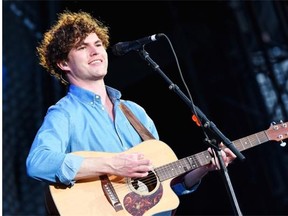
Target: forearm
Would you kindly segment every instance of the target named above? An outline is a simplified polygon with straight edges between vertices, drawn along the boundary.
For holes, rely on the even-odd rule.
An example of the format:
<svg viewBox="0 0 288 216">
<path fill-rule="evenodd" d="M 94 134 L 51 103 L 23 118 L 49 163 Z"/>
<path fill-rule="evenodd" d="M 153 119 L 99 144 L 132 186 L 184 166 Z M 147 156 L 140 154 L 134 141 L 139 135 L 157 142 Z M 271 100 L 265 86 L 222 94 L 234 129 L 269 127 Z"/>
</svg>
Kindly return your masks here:
<svg viewBox="0 0 288 216">
<path fill-rule="evenodd" d="M 209 169 L 208 167 L 204 166 L 191 171 L 179 176 L 175 178 L 171 181 L 171 187 L 172 187 L 174 192 L 179 196 L 191 193 L 197 189 L 201 182 L 201 179 L 208 173 Z"/>
<path fill-rule="evenodd" d="M 132 153 L 130 154 L 116 154 L 112 157 L 85 157 L 75 177 L 76 181 L 81 179 L 94 178 L 101 175 L 106 174 L 110 174 L 118 176 L 133 177 L 144 177 L 148 175 L 148 171 L 152 170 L 151 160 L 145 159 L 143 154 L 139 153 Z"/>
<path fill-rule="evenodd" d="M 96 157 L 93 157 L 89 158 L 85 158 L 82 163 L 79 170 L 76 175 L 75 178 L 76 182 L 78 180 L 85 179 L 94 178 L 104 174 L 112 173 L 113 171 L 109 162 L 109 158 Z"/>
<path fill-rule="evenodd" d="M 191 188 L 196 184 L 200 182 L 203 177 L 207 174 L 209 170 L 208 167 L 204 166 L 199 168 L 198 168 L 186 174 L 183 178 L 183 182 L 185 186 L 187 189 Z"/>
</svg>

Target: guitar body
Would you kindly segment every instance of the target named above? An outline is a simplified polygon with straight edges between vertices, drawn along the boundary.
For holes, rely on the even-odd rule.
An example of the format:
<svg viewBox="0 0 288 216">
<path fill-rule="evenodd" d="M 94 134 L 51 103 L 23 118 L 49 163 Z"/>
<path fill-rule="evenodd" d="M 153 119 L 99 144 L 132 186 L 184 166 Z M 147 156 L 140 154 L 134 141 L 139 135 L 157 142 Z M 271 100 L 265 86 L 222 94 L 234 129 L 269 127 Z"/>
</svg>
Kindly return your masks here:
<svg viewBox="0 0 288 216">
<path fill-rule="evenodd" d="M 111 202 L 104 192 L 101 178 L 92 179 L 88 181 L 77 182 L 73 187 L 63 187 L 51 185 L 49 187 L 53 201 L 60 215 L 66 216 L 76 215 L 87 216 L 92 215 L 96 216 L 113 215 L 131 215 L 135 216 L 140 215 L 152 215 L 161 212 L 176 209 L 179 204 L 178 196 L 174 193 L 170 186 L 171 180 L 160 182 L 157 176 L 153 177 L 152 187 L 148 189 L 145 184 L 150 184 L 152 182 L 138 181 L 137 187 L 133 185 L 134 183 L 133 179 L 125 178 L 111 175 L 113 176 L 107 176 L 117 195 L 122 209 L 118 209 Z M 167 144 L 157 140 L 147 140 L 125 152 L 140 152 L 144 154 L 146 158 L 152 159 L 153 166 L 156 167 L 164 165 L 172 161 L 177 161 L 177 157 Z M 75 152 L 75 154 L 87 157 L 110 157 L 117 153 L 95 152 L 84 151 L 82 152 Z M 147 179 L 150 180 L 150 177 L 156 174 L 151 172 L 151 176 Z"/>
</svg>

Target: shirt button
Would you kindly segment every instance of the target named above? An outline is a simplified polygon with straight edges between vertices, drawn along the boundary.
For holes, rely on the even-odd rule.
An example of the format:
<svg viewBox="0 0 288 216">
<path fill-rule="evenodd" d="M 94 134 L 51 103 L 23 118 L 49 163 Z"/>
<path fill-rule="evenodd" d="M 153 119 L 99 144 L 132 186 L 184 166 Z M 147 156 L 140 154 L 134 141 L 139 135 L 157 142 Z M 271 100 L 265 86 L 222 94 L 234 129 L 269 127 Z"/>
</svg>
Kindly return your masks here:
<svg viewBox="0 0 288 216">
<path fill-rule="evenodd" d="M 91 102 L 89 103 L 92 105 L 95 103 Z"/>
</svg>

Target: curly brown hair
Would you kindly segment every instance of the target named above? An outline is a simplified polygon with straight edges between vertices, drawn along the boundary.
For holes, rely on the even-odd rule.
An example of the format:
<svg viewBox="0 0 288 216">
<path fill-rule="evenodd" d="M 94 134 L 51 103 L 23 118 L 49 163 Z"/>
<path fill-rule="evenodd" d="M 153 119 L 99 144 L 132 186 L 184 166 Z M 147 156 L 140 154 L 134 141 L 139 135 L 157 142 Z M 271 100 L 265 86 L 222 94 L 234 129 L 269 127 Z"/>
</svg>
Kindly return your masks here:
<svg viewBox="0 0 288 216">
<path fill-rule="evenodd" d="M 63 84 L 67 85 L 68 83 L 62 76 L 63 71 L 57 66 L 57 63 L 67 60 L 69 51 L 76 45 L 81 42 L 91 33 L 96 33 L 99 38 L 102 42 L 106 50 L 109 45 L 109 28 L 100 21 L 96 19 L 86 12 L 81 11 L 77 12 L 73 12 L 66 10 L 62 13 L 58 14 L 58 20 L 44 35 L 42 40 L 37 48 L 36 48 L 40 63 L 50 74 L 60 80 Z"/>
</svg>

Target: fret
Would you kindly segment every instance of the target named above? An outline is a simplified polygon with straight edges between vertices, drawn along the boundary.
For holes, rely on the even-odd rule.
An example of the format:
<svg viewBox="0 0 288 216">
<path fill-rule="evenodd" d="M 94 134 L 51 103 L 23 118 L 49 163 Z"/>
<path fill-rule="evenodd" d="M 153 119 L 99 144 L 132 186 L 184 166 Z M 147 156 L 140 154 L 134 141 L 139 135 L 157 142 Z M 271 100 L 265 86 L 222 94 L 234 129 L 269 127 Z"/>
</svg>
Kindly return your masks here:
<svg viewBox="0 0 288 216">
<path fill-rule="evenodd" d="M 243 138 L 233 141 L 233 143 L 239 151 L 245 150 L 260 144 L 269 140 L 267 136 L 264 132 L 259 132 L 252 135 L 246 136 L 248 137 Z"/>
<path fill-rule="evenodd" d="M 209 152 L 207 151 L 202 151 L 202 152 L 195 154 L 195 156 L 199 162 L 199 166 L 197 167 L 203 166 L 210 163 L 211 161 L 211 156 Z"/>
<path fill-rule="evenodd" d="M 163 181 L 171 178 L 176 177 L 188 171 L 192 170 L 210 163 L 211 159 L 211 157 L 208 151 L 204 151 L 199 153 L 198 153 L 171 163 L 161 166 L 155 169 L 160 181 Z"/>
</svg>

